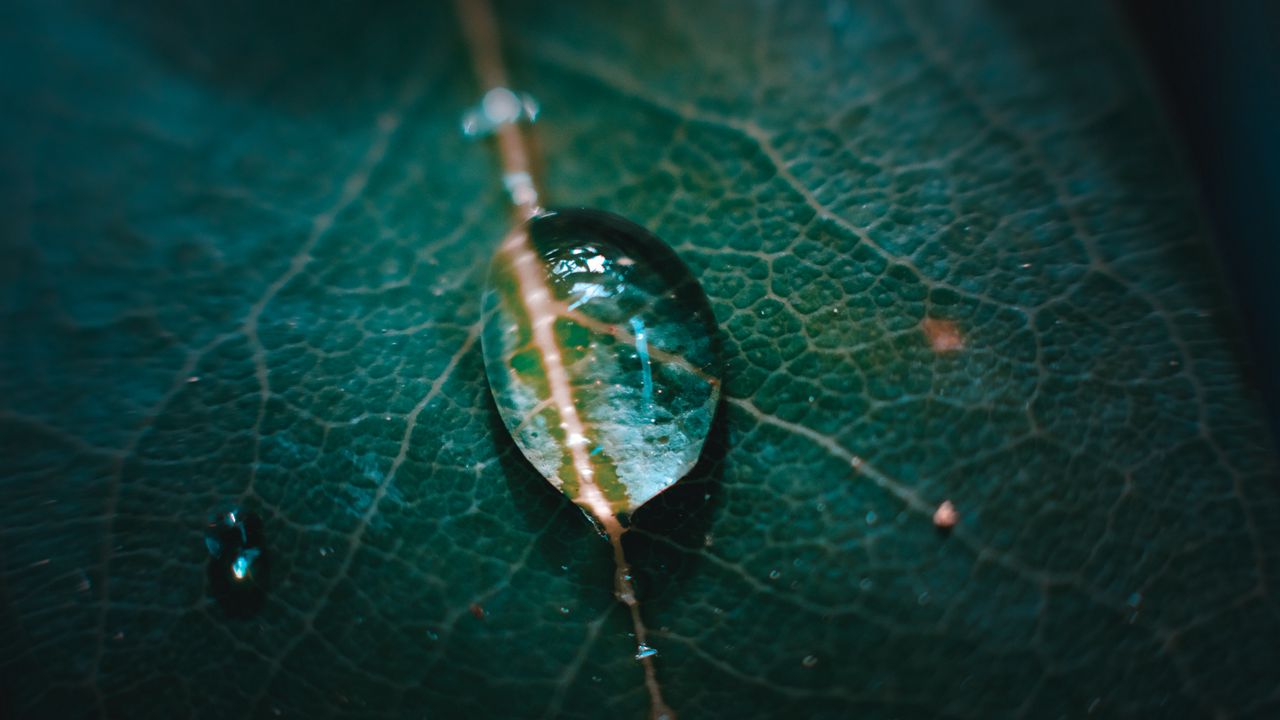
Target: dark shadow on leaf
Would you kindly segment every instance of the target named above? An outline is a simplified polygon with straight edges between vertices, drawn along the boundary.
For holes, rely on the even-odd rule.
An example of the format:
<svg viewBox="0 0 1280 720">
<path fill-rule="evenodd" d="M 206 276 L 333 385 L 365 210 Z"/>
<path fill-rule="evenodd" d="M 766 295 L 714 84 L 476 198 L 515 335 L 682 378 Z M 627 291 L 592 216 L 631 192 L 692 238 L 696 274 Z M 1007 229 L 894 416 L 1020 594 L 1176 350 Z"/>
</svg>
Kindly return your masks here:
<svg viewBox="0 0 1280 720">
<path fill-rule="evenodd" d="M 122 3 L 90 3 L 91 10 L 133 35 L 165 65 L 195 81 L 287 110 L 303 112 L 352 107 L 353 100 L 381 87 L 398 87 L 414 74 L 424 72 L 423 60 L 463 62 L 452 10 L 444 3 L 393 2 L 366 4 L 327 1 L 266 3 L 237 0 L 215 4 L 185 1 L 160 4 L 128 0 Z"/>
<path fill-rule="evenodd" d="M 655 497 L 635 512 L 623 541 L 642 602 L 648 594 L 664 592 L 691 569 L 694 556 L 680 547 L 702 547 L 718 501 L 727 434 L 726 415 L 720 406 L 711 425 L 705 447 L 698 463 L 686 477 Z M 587 571 L 605 573 L 604 564 L 611 565 L 609 547 L 586 514 L 576 508 L 569 499 L 557 490 L 532 466 L 512 441 L 490 396 L 488 402 L 489 424 L 507 485 L 531 530 L 546 528 L 536 540 L 538 549 L 556 564 L 564 564 L 581 555 L 577 548 L 568 548 L 568 544 L 589 543 L 597 545 L 601 567 Z M 600 583 L 612 582 L 608 574 L 601 574 Z"/>
<path fill-rule="evenodd" d="M 721 402 L 709 430 L 703 452 L 697 464 L 686 477 L 655 497 L 636 511 L 631 520 L 631 530 L 622 539 L 642 599 L 661 595 L 672 589 L 692 570 L 699 560 L 693 551 L 706 545 L 710 526 L 721 497 L 723 462 L 728 445 L 726 413 Z"/>
</svg>

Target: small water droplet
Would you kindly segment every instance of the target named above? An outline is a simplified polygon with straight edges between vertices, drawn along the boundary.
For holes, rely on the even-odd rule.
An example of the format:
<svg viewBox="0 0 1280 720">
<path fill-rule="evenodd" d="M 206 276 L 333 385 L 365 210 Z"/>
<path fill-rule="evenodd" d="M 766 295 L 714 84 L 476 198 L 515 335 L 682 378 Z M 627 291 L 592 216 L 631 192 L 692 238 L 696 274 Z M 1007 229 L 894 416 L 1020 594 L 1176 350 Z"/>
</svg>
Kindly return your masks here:
<svg viewBox="0 0 1280 720">
<path fill-rule="evenodd" d="M 872 526 L 876 524 L 878 520 L 878 515 L 873 511 L 868 511 L 865 516 L 865 521 L 867 525 Z"/>
<path fill-rule="evenodd" d="M 770 571 L 768 575 L 769 579 L 774 580 L 778 580 L 781 576 L 781 572 L 776 569 Z"/>
<path fill-rule="evenodd" d="M 433 630 L 428 630 L 426 634 L 430 640 L 435 641 L 439 639 L 439 633 Z"/>
<path fill-rule="evenodd" d="M 1127 599 L 1127 605 L 1132 608 L 1138 608 L 1142 604 L 1143 596 L 1140 592 L 1134 591 Z"/>
<path fill-rule="evenodd" d="M 246 617 L 254 614 L 264 605 L 269 565 L 268 558 L 263 546 L 263 529 L 261 519 L 255 514 L 234 505 L 212 515 L 205 526 L 204 544 L 209 557 L 207 571 L 209 592 L 227 614 L 233 617 Z"/>
<path fill-rule="evenodd" d="M 659 653 L 656 649 L 644 644 L 637 645 L 637 651 L 635 655 L 636 661 L 655 656 Z"/>
<path fill-rule="evenodd" d="M 865 577 L 860 580 L 859 585 L 860 589 L 864 591 L 868 591 L 872 588 L 874 584 L 872 579 L 868 577 Z"/>
<path fill-rule="evenodd" d="M 931 598 L 929 591 L 923 591 L 918 595 L 917 600 L 918 605 L 923 606 L 930 604 Z"/>
<path fill-rule="evenodd" d="M 591 678 L 592 682 L 598 683 L 602 681 L 602 677 L 598 675 L 592 675 Z"/>
<path fill-rule="evenodd" d="M 812 668 L 818 664 L 818 658 L 814 655 L 811 654 L 804 657 L 801 663 L 803 667 L 808 668 Z"/>
<path fill-rule="evenodd" d="M 566 606 L 562 606 L 559 608 L 559 612 L 563 615 L 567 615 L 570 613 L 570 609 Z"/>
</svg>

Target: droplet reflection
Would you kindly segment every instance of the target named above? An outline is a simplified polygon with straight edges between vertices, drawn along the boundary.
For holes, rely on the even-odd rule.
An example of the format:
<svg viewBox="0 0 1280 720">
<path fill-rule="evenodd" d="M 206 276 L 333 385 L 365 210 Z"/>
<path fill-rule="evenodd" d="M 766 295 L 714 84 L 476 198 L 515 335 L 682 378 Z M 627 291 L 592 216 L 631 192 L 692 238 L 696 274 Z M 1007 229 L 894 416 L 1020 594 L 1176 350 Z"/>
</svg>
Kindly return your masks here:
<svg viewBox="0 0 1280 720">
<path fill-rule="evenodd" d="M 263 544 L 262 520 L 255 514 L 234 506 L 214 514 L 207 522 L 204 537 L 205 546 L 209 556 L 207 571 L 209 593 L 229 617 L 241 618 L 255 615 L 265 603 L 269 564 Z"/>
</svg>

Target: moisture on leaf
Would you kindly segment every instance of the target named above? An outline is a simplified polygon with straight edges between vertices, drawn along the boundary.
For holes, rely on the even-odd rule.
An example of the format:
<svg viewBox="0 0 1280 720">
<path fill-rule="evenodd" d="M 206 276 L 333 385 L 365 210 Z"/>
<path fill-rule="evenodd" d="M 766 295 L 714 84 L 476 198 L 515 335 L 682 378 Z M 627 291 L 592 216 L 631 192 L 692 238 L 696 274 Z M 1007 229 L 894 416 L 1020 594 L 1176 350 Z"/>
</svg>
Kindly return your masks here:
<svg viewBox="0 0 1280 720">
<path fill-rule="evenodd" d="M 600 491 L 610 513 L 630 513 L 686 474 L 699 459 L 720 396 L 714 318 L 704 293 L 691 272 L 663 242 L 644 229 L 615 215 L 595 210 L 562 210 L 543 213 L 515 231 L 493 257 L 482 307 L 485 367 L 500 415 L 521 451 L 550 482 L 576 501 L 585 503 L 583 484 Z"/>
<path fill-rule="evenodd" d="M 1280 717 L 1280 489 L 1275 451 L 1245 379 L 1229 305 L 1215 277 L 1197 202 L 1129 37 L 1103 0 L 949 1 L 499 2 L 512 88 L 535 95 L 546 198 L 615 212 L 662 237 L 702 285 L 720 332 L 722 419 L 713 429 L 714 464 L 649 499 L 623 539 L 668 703 L 686 718 L 843 718 Z M 592 526 L 524 458 L 492 406 L 481 345 L 481 299 L 493 251 L 510 226 L 494 159 L 459 133 L 460 112 L 480 100 L 454 17 L 444 2 L 8 1 L 0 30 L 0 544 L 0 718 L 637 718 L 651 707 L 630 619 L 604 580 L 615 568 Z M 262 514 L 273 561 L 270 599 L 250 621 L 230 622 L 208 599 L 206 513 L 228 497 Z M 945 534 L 931 520 L 945 500 L 959 519 Z"/>
</svg>

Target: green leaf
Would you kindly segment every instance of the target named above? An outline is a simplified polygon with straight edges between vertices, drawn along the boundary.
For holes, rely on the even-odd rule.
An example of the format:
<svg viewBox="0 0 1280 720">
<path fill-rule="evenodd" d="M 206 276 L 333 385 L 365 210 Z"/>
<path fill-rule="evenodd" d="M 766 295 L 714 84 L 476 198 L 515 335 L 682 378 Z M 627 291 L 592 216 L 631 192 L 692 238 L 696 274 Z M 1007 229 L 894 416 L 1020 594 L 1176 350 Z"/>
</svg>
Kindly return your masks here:
<svg viewBox="0 0 1280 720">
<path fill-rule="evenodd" d="M 537 130 L 550 202 L 615 211 L 667 239 L 702 282 L 723 332 L 725 405 L 701 467 L 637 512 L 626 541 L 665 699 L 684 717 L 1268 716 L 1277 712 L 1279 491 L 1275 453 L 1249 392 L 1192 194 L 1135 56 L 1108 5 L 1053 3 L 503 3 L 515 81 L 543 103 Z M 488 394 L 477 335 L 484 267 L 508 225 L 493 154 L 459 135 L 458 115 L 477 95 L 451 13 L 434 3 L 76 4 L 27 1 L 2 10 L 3 293 L 0 297 L 0 608 L 0 714 L 9 717 L 643 717 L 649 704 L 625 609 L 612 598 L 609 546 L 512 446 Z M 264 609 L 251 620 L 229 620 L 206 595 L 203 525 L 211 510 L 239 498 L 262 515 L 273 580 Z M 933 508 L 950 498 L 961 518 L 949 536 L 932 527 Z"/>
</svg>

